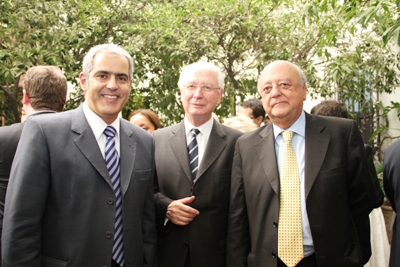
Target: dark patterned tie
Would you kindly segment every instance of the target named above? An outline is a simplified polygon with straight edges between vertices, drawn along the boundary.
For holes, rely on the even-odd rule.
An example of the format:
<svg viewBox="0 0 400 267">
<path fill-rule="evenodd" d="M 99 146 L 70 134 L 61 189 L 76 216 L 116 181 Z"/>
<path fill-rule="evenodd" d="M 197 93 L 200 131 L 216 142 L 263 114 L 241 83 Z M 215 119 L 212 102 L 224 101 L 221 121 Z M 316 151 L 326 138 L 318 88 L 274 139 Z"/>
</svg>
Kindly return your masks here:
<svg viewBox="0 0 400 267">
<path fill-rule="evenodd" d="M 122 196 L 120 186 L 120 170 L 119 157 L 115 147 L 115 138 L 116 132 L 115 128 L 111 126 L 106 126 L 108 127 L 103 131 L 106 136 L 105 157 L 105 161 L 107 166 L 115 194 L 116 198 L 115 200 L 116 206 L 115 223 L 115 227 L 114 242 L 112 252 L 112 257 L 120 266 L 124 266 L 123 234 L 122 213 Z"/>
<path fill-rule="evenodd" d="M 192 129 L 191 132 L 192 136 L 189 142 L 188 148 L 189 160 L 191 169 L 192 179 L 193 180 L 195 180 L 197 174 L 198 168 L 198 146 L 196 138 L 196 136 L 201 132 L 197 129 Z"/>
</svg>

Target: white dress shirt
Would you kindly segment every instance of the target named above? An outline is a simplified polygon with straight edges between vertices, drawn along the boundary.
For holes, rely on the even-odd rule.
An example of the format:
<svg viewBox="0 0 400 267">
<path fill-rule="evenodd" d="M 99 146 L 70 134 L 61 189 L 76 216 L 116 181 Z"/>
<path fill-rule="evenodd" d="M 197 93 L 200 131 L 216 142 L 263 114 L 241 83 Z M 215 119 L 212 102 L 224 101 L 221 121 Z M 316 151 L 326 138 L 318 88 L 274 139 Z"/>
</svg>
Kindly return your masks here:
<svg viewBox="0 0 400 267">
<path fill-rule="evenodd" d="M 112 126 L 115 128 L 116 132 L 115 140 L 115 144 L 118 155 L 120 155 L 120 133 L 119 135 L 120 127 L 120 121 L 119 117 L 113 122 L 109 125 L 101 118 L 90 109 L 85 101 L 83 104 L 83 111 L 86 118 L 92 130 L 104 159 L 105 154 L 105 150 L 106 138 L 104 131 L 105 130 L 107 126 Z"/>
</svg>

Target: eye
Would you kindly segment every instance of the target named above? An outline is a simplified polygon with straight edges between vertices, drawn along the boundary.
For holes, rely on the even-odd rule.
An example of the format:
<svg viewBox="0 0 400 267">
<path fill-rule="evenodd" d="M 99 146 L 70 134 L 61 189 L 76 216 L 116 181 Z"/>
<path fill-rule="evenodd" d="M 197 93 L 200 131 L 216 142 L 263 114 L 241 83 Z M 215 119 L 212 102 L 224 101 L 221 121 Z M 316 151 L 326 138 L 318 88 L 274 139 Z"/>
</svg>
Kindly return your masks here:
<svg viewBox="0 0 400 267">
<path fill-rule="evenodd" d="M 286 83 L 282 83 L 279 85 L 283 88 L 285 88 L 285 89 L 290 87 L 290 84 Z"/>
<path fill-rule="evenodd" d="M 190 85 L 186 85 L 186 89 L 192 91 L 192 90 L 196 90 L 197 88 L 197 86 L 193 84 L 188 84 Z"/>
<path fill-rule="evenodd" d="M 271 90 L 272 87 L 271 86 L 267 86 L 263 88 L 262 91 L 264 94 L 268 94 Z"/>
<path fill-rule="evenodd" d="M 128 81 L 128 77 L 126 76 L 118 76 L 118 80 L 123 82 L 127 82 Z"/>
</svg>

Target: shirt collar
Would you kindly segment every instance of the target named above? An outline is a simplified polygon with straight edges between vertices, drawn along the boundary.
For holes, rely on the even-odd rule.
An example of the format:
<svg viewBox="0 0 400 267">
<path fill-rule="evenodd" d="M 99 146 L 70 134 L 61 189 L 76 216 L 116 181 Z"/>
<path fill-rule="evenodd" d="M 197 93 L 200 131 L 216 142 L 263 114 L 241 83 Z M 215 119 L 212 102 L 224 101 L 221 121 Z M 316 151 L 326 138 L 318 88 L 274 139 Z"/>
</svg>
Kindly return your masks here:
<svg viewBox="0 0 400 267">
<path fill-rule="evenodd" d="M 97 140 L 99 140 L 107 126 L 113 126 L 116 130 L 118 136 L 119 136 L 120 126 L 120 122 L 119 117 L 113 122 L 109 125 L 101 118 L 89 108 L 86 101 L 83 104 L 83 108 L 84 114 L 93 132 L 96 139 Z"/>
<path fill-rule="evenodd" d="M 186 136 L 187 136 L 191 129 L 195 128 L 199 129 L 200 133 L 207 137 L 209 137 L 213 126 L 214 120 L 212 116 L 210 119 L 210 120 L 198 127 L 193 126 L 185 116 L 184 120 L 185 132 Z"/>
<path fill-rule="evenodd" d="M 297 120 L 287 129 L 283 129 L 278 126 L 274 124 L 273 123 L 274 137 L 277 138 L 281 132 L 288 130 L 292 131 L 297 134 L 303 137 L 305 137 L 305 126 L 306 122 L 305 113 L 306 112 L 302 111 L 301 114 Z"/>
</svg>

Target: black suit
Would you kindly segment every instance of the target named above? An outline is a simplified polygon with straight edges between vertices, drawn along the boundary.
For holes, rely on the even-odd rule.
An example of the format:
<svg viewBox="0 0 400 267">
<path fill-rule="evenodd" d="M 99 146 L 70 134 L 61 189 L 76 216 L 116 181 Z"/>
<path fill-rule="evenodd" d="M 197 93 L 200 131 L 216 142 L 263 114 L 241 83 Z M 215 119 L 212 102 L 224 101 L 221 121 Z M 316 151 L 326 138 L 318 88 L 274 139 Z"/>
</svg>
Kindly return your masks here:
<svg viewBox="0 0 400 267">
<path fill-rule="evenodd" d="M 391 247 L 390 262 L 389 267 L 400 267 L 400 222 L 399 218 L 400 212 L 400 140 L 398 140 L 385 150 L 383 164 L 384 162 L 384 188 L 387 196 L 391 203 L 392 208 L 396 212 L 396 216 L 395 221 L 393 227 L 393 233 Z"/>
<path fill-rule="evenodd" d="M 14 157 L 20 138 L 24 125 L 24 123 L 16 123 L 12 125 L 0 127 L 0 238 L 1 238 L 4 210 L 6 192 L 10 175 L 11 168 Z M 50 113 L 56 113 L 53 111 L 49 111 L 44 111 L 36 112 L 27 117 Z M 1 265 L 1 256 L 0 258 L 0 267 Z M 0 248 L 1 251 L 1 245 Z"/>
<path fill-rule="evenodd" d="M 368 261 L 371 251 L 369 233 L 369 214 L 377 203 L 363 144 L 359 131 L 354 121 L 331 117 L 315 116 L 306 114 L 305 143 L 305 164 L 304 175 L 307 213 L 318 266 L 329 267 L 361 266 Z M 269 124 L 238 139 L 236 147 L 232 175 L 232 183 L 227 245 L 227 262 L 229 267 L 249 266 L 254 267 L 277 266 L 279 203 L 280 180 L 275 150 L 275 141 L 272 122 Z"/>
</svg>

